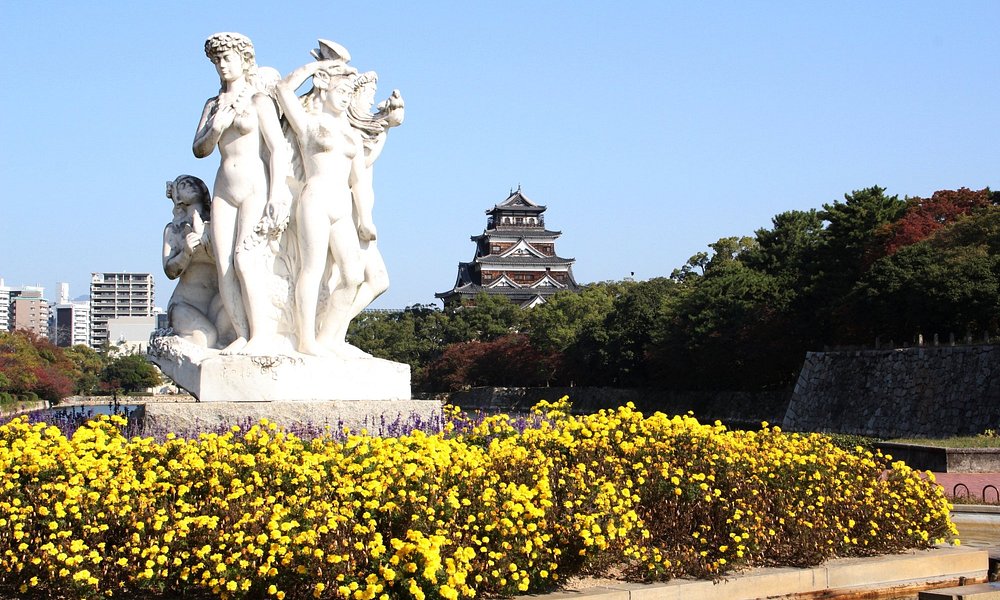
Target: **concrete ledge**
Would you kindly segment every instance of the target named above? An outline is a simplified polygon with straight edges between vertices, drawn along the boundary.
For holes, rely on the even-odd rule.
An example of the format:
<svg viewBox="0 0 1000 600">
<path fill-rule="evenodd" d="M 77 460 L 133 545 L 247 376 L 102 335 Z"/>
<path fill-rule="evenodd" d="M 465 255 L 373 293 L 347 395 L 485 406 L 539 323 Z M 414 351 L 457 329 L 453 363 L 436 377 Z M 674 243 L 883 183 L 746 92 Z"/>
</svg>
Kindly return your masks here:
<svg viewBox="0 0 1000 600">
<path fill-rule="evenodd" d="M 953 504 L 951 513 L 976 514 L 1000 515 L 1000 506 L 994 505 L 968 504 Z"/>
<path fill-rule="evenodd" d="M 778 596 L 804 599 L 836 596 L 840 598 L 860 597 L 875 598 L 878 590 L 911 593 L 957 583 L 961 578 L 968 582 L 985 582 L 987 575 L 989 555 L 986 551 L 966 548 L 941 547 L 926 551 L 913 551 L 903 554 L 866 558 L 836 559 L 812 568 L 778 568 L 756 569 L 728 576 L 718 581 L 678 580 L 656 584 L 636 584 L 626 583 L 559 592 L 539 597 L 545 600 L 562 600 L 568 598 L 581 598 L 605 600 L 747 600 Z"/>
<path fill-rule="evenodd" d="M 923 591 L 919 593 L 919 600 L 1000 600 L 1000 584 L 992 583 L 985 583 L 968 586 L 960 586 L 941 589 L 937 589 L 932 591 Z"/>
<path fill-rule="evenodd" d="M 402 429 L 407 432 L 416 426 L 425 430 L 441 428 L 443 415 L 441 402 L 430 400 L 392 400 L 374 401 L 370 400 L 340 401 L 333 400 L 321 402 L 222 402 L 200 403 L 153 403 L 141 405 L 128 416 L 133 430 L 145 436 L 160 436 L 170 433 L 186 436 L 201 432 L 223 431 L 233 426 L 255 423 L 264 418 L 291 430 L 308 429 L 320 433 L 327 427 L 334 431 L 346 427 L 354 431 L 365 429 L 373 435 L 395 435 Z"/>
<path fill-rule="evenodd" d="M 885 583 L 887 574 L 891 574 L 892 581 L 899 583 L 919 582 L 932 574 L 946 575 L 950 578 L 964 577 L 985 579 L 988 568 L 988 551 L 959 548 L 941 548 L 933 551 L 884 556 L 875 559 L 865 558 L 838 559 L 827 563 L 828 585 L 831 589 L 858 587 L 879 587 Z M 975 575 L 981 569 L 981 574 Z"/>
</svg>

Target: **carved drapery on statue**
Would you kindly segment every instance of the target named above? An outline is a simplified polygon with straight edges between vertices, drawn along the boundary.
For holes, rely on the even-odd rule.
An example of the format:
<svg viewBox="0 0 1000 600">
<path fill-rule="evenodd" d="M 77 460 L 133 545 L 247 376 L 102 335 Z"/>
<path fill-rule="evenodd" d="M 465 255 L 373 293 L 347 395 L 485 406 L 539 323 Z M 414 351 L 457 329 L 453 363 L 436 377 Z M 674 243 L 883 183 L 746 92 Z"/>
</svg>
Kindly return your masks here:
<svg viewBox="0 0 1000 600">
<path fill-rule="evenodd" d="M 252 41 L 238 33 L 219 33 L 208 38 L 204 48 L 220 77 L 221 90 L 205 104 L 192 147 L 197 158 L 211 157 L 217 148 L 221 159 L 212 192 L 197 177 L 181 176 L 168 184 L 168 196 L 174 201 L 174 219 L 164 230 L 163 269 L 179 283 L 169 304 L 170 331 L 160 333 L 151 344 L 151 356 L 167 371 L 173 363 L 197 365 L 200 386 L 204 361 L 229 357 L 258 357 L 248 363 L 256 365 L 318 357 L 346 361 L 372 358 L 346 342 L 348 323 L 389 286 L 372 215 L 374 200 L 372 171 L 390 128 L 403 123 L 403 101 L 397 90 L 375 107 L 377 76 L 373 71 L 358 73 L 347 49 L 324 39 L 312 53 L 315 60 L 281 78 L 276 70 L 258 66 Z M 295 91 L 308 82 L 312 87 L 300 97 Z M 248 361 L 234 358 L 227 363 L 246 365 Z"/>
</svg>

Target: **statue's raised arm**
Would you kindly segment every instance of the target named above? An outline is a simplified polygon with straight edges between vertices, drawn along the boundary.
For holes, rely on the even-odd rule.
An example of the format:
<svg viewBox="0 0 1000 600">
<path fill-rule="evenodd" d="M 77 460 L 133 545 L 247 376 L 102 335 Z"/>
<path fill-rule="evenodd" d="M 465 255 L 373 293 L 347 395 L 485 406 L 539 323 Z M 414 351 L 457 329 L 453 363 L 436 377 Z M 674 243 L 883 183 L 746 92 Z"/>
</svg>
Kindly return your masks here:
<svg viewBox="0 0 1000 600">
<path fill-rule="evenodd" d="M 296 208 L 296 238 L 299 251 L 299 266 L 295 283 L 295 316 L 298 351 L 313 355 L 355 355 L 344 341 L 327 346 L 317 340 L 317 314 L 329 255 L 333 258 L 334 281 L 324 313 L 324 320 L 347 321 L 365 273 L 359 242 L 359 229 L 353 221 L 354 206 L 357 201 L 370 206 L 373 202 L 370 180 L 364 176 L 365 149 L 360 134 L 351 124 L 347 114 L 351 99 L 356 71 L 341 58 L 312 62 L 297 69 L 276 85 L 277 99 L 287 121 L 295 135 L 303 166 L 304 180 Z M 295 90 L 311 79 L 313 88 L 300 98 L 295 95 Z M 364 226 L 366 236 L 374 239 L 375 231 L 369 215 Z"/>
</svg>

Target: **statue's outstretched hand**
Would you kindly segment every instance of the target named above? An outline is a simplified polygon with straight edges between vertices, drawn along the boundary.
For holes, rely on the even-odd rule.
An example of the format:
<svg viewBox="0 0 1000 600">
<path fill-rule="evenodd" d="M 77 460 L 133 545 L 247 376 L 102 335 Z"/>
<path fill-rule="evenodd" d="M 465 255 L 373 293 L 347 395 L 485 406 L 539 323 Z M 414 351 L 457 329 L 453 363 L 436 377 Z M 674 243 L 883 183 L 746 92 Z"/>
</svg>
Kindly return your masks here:
<svg viewBox="0 0 1000 600">
<path fill-rule="evenodd" d="M 404 112 L 405 104 L 399 90 L 395 88 L 387 99 L 378 104 L 378 110 L 377 117 L 386 120 L 386 127 L 394 127 L 402 124 L 404 117 Z"/>
</svg>

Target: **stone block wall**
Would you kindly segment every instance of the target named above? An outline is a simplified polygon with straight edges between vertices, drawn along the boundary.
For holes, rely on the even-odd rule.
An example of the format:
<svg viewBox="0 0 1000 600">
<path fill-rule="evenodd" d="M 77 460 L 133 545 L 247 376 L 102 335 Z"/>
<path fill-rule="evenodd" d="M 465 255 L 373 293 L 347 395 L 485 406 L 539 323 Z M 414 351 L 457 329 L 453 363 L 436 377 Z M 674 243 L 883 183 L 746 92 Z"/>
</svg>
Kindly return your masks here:
<svg viewBox="0 0 1000 600">
<path fill-rule="evenodd" d="M 901 349 L 808 353 L 783 420 L 783 428 L 795 431 L 816 431 L 865 435 L 884 438 L 907 437 L 945 437 L 955 435 L 974 435 L 988 429 L 1000 429 L 1000 346 L 977 345 L 973 346 L 923 347 Z"/>
</svg>

